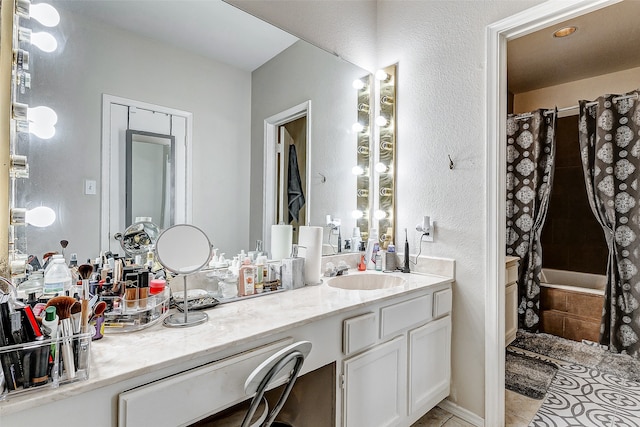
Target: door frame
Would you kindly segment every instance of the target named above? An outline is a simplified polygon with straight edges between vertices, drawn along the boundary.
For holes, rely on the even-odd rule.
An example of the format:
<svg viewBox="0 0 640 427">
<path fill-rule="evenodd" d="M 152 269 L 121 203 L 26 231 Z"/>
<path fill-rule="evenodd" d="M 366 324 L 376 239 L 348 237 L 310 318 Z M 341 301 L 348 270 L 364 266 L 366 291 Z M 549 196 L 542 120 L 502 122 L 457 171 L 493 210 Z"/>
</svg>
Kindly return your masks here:
<svg viewBox="0 0 640 427">
<path fill-rule="evenodd" d="M 112 133 L 113 121 L 111 106 L 116 105 L 153 111 L 185 119 L 186 126 L 184 144 L 177 144 L 175 148 L 176 159 L 175 208 L 174 223 L 190 223 L 192 219 L 192 154 L 193 114 L 190 112 L 111 95 L 102 93 L 102 112 L 101 157 L 101 193 L 100 246 L 101 250 L 110 250 L 111 245 L 116 243 L 113 233 L 125 230 L 120 222 L 121 200 L 125 198 L 123 194 L 117 201 L 112 197 L 118 182 L 117 176 L 125 167 L 119 163 L 120 152 L 125 150 L 125 143 L 120 144 L 119 139 L 113 137 Z"/>
<path fill-rule="evenodd" d="M 485 279 L 485 410 L 484 425 L 489 426 L 504 426 L 505 403 L 504 380 L 505 376 L 504 343 L 505 286 L 506 196 L 506 126 L 507 104 L 507 41 L 517 38 L 572 18 L 583 15 L 616 3 L 623 0 L 565 0 L 561 2 L 548 1 L 487 26 L 486 33 L 486 153 L 486 202 Z"/>
<path fill-rule="evenodd" d="M 286 110 L 264 119 L 264 165 L 263 188 L 264 202 L 262 232 L 262 237 L 264 244 L 264 251 L 270 251 L 271 239 L 270 231 L 271 225 L 277 224 L 277 220 L 275 216 L 276 196 L 274 189 L 277 181 L 276 172 L 276 158 L 268 153 L 275 153 L 278 140 L 279 126 L 298 119 L 306 116 L 306 168 L 305 203 L 307 207 L 306 221 L 305 225 L 309 225 L 311 200 L 310 188 L 311 182 L 311 129 L 312 125 L 311 106 L 311 100 L 308 100 Z"/>
</svg>

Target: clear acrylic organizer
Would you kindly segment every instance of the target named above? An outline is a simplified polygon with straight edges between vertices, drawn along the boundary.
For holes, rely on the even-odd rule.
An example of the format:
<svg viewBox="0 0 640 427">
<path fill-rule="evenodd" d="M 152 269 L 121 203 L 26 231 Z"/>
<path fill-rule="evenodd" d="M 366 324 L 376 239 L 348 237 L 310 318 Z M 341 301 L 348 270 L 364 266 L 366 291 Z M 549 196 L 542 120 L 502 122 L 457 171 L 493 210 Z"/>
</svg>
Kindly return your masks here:
<svg viewBox="0 0 640 427">
<path fill-rule="evenodd" d="M 0 400 L 6 400 L 10 397 L 39 391 L 45 389 L 57 388 L 62 385 L 74 382 L 88 380 L 90 372 L 90 353 L 92 337 L 90 333 L 86 333 L 55 339 L 36 341 L 16 345 L 0 347 L 0 386 L 2 390 Z M 63 360 L 62 351 L 74 361 L 71 363 Z M 73 368 L 71 373 L 64 366 Z"/>
<path fill-rule="evenodd" d="M 163 291 L 157 294 L 150 294 L 145 298 L 127 299 L 123 296 L 104 296 L 100 299 L 107 302 L 108 308 L 104 315 L 104 332 L 108 334 L 111 333 L 117 333 L 132 332 L 152 326 L 162 320 L 168 313 L 170 306 L 170 291 L 167 286 Z"/>
</svg>

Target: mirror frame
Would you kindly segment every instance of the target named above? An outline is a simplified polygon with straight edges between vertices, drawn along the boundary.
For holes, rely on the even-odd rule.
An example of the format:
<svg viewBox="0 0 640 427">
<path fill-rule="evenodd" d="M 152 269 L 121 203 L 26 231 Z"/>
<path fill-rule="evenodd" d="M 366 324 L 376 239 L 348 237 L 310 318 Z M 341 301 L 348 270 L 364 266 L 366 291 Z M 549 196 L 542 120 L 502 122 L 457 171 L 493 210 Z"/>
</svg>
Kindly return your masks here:
<svg viewBox="0 0 640 427">
<path fill-rule="evenodd" d="M 14 35 L 13 26 L 15 6 L 15 0 L 3 0 L 0 9 L 0 118 L 0 201 L 6 208 L 0 210 L 0 242 L 4 242 L 0 246 L 0 276 L 10 278 L 9 261 L 9 256 L 13 249 L 13 240 L 10 236 L 9 215 L 10 203 L 9 186 L 9 173 L 11 138 L 11 127 L 12 123 L 11 116 L 12 84 L 13 39 Z M 3 244 L 8 241 L 8 245 Z"/>
<path fill-rule="evenodd" d="M 151 132 L 128 129 L 126 131 L 126 153 L 125 157 L 126 163 L 126 201 L 125 226 L 128 226 L 136 222 L 133 213 L 133 175 L 134 167 L 133 148 L 134 142 L 149 143 L 163 146 L 163 152 L 168 144 L 170 157 L 169 170 L 163 170 L 163 176 L 168 172 L 170 176 L 170 183 L 169 188 L 164 189 L 164 196 L 169 198 L 169 226 L 173 225 L 175 218 L 175 174 L 176 176 L 175 153 L 176 149 L 175 142 L 175 136 Z M 140 136 L 151 139 L 164 140 L 168 140 L 168 143 L 145 141 L 136 141 L 134 136 Z M 152 218 L 152 222 L 156 223 L 163 229 L 165 222 Z M 161 209 L 165 210 L 167 205 L 165 200 Z M 165 168 L 166 164 L 161 166 Z"/>
</svg>

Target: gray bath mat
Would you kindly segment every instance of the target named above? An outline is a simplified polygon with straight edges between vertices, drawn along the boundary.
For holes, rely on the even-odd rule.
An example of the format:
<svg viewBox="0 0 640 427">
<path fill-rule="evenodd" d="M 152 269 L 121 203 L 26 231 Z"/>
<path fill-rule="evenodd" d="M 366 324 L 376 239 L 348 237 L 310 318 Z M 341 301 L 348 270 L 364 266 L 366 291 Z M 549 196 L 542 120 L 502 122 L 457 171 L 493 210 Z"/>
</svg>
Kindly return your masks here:
<svg viewBox="0 0 640 427">
<path fill-rule="evenodd" d="M 582 343 L 543 333 L 531 333 L 519 330 L 516 337 L 511 346 L 532 352 L 558 360 L 596 369 L 601 372 L 614 375 L 632 381 L 640 381 L 640 360 L 627 355 L 612 353 L 599 347 Z"/>
<path fill-rule="evenodd" d="M 505 369 L 505 387 L 510 390 L 535 399 L 542 399 L 545 395 L 550 384 L 559 368 L 555 364 L 528 356 L 523 354 L 515 353 L 507 350 L 506 354 Z"/>
</svg>

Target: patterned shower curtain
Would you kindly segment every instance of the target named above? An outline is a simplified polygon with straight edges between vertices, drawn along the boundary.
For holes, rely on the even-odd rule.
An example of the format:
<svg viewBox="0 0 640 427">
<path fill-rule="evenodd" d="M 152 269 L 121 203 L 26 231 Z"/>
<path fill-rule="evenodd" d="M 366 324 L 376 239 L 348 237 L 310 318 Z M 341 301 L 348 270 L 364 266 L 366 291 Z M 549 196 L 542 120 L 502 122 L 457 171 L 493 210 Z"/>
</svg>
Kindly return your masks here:
<svg viewBox="0 0 640 427">
<path fill-rule="evenodd" d="M 545 115 L 545 110 L 538 110 L 529 114 L 517 116 L 509 115 L 507 121 L 507 231 L 506 235 L 507 255 L 520 257 L 520 266 L 518 282 L 519 311 L 519 327 L 530 332 L 537 332 L 539 327 L 540 276 L 542 267 L 542 249 L 540 241 L 542 227 L 545 221 L 551 191 L 555 159 L 555 138 L 556 116 L 555 112 Z"/>
<path fill-rule="evenodd" d="M 591 209 L 602 227 L 609 247 L 609 257 L 607 269 L 607 286 L 600 335 L 600 343 L 608 346 L 612 352 L 629 354 L 640 358 L 640 261 L 640 104 L 637 90 L 622 96 L 608 95 L 598 98 L 596 102 L 580 101 L 579 137 L 585 181 Z"/>
</svg>

